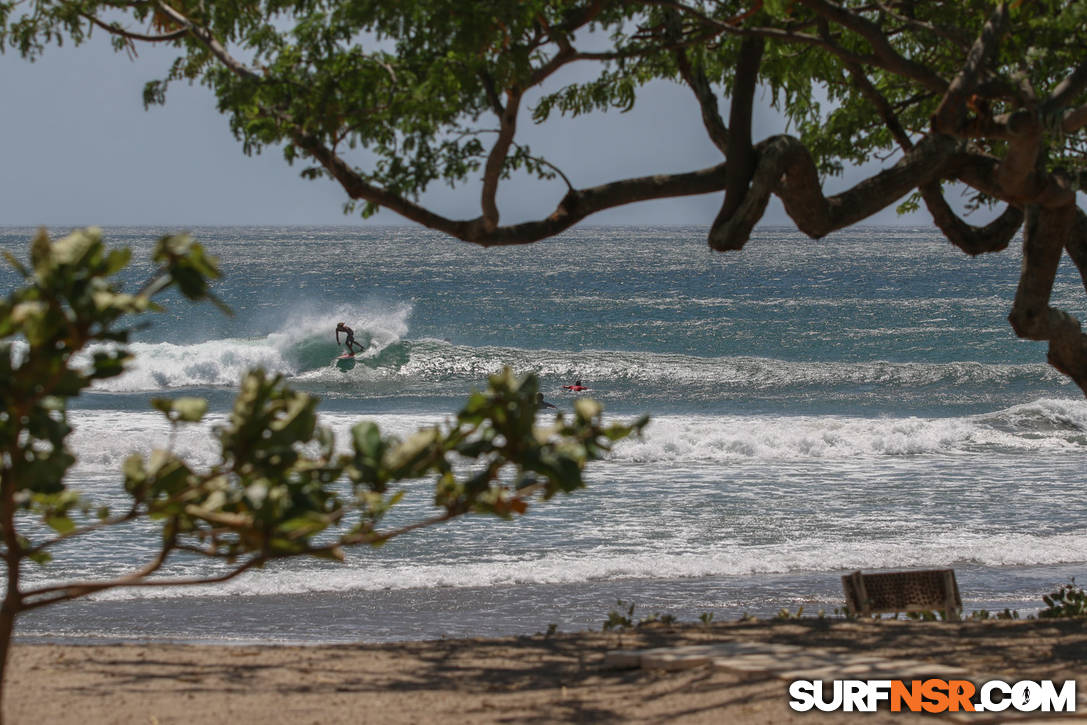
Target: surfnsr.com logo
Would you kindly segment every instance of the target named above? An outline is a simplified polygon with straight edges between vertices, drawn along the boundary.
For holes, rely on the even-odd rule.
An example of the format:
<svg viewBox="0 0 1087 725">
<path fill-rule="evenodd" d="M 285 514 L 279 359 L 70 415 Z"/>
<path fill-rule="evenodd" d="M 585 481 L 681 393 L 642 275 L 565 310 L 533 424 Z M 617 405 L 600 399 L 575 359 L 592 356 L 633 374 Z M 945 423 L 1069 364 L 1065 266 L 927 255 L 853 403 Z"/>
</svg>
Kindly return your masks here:
<svg viewBox="0 0 1087 725">
<path fill-rule="evenodd" d="M 1022 712 L 1076 712 L 1076 680 L 1067 680 L 1059 685 L 1049 680 L 1036 681 L 1024 680 L 1012 683 L 999 680 L 991 680 L 978 685 L 966 680 L 927 679 L 906 681 L 902 680 L 796 680 L 789 685 L 790 706 L 794 711 L 806 712 L 814 708 L 822 711 L 873 712 L 884 707 L 895 713 L 900 711 L 935 713 L 964 711 L 969 712 L 1000 712 L 1010 709 Z"/>
</svg>

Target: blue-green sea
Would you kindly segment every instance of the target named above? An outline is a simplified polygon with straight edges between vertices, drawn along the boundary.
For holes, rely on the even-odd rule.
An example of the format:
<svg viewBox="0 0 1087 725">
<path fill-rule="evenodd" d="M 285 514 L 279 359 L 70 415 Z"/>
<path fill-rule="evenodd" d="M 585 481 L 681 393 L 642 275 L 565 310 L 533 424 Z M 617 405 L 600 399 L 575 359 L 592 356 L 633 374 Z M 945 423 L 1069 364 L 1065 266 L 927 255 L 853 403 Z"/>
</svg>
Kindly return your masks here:
<svg viewBox="0 0 1087 725">
<path fill-rule="evenodd" d="M 503 366 L 538 375 L 547 400 L 570 412 L 575 395 L 562 388 L 579 378 L 615 421 L 651 414 L 644 439 L 625 441 L 588 471 L 588 489 L 536 506 L 515 522 L 473 517 L 399 538 L 382 548 L 350 550 L 346 563 L 289 560 L 211 587 L 115 591 L 25 616 L 16 629 L 25 639 L 292 642 L 370 641 L 598 628 L 619 600 L 636 605 L 635 618 L 657 612 L 692 621 L 709 612 L 717 619 L 842 607 L 840 576 L 850 571 L 953 566 L 966 608 L 1038 610 L 1042 594 L 1087 571 L 1087 403 L 1079 389 L 1045 364 L 1045 345 L 1017 340 L 1006 320 L 1021 264 L 1019 250 L 970 259 L 927 227 L 858 228 L 813 241 L 789 229 L 761 228 L 741 253 L 713 253 L 698 227 L 581 227 L 550 241 L 518 248 L 480 249 L 415 227 L 196 227 L 192 234 L 219 258 L 225 276 L 214 287 L 235 315 L 173 299 L 131 346 L 137 357 L 130 370 L 75 402 L 72 446 L 79 458 L 71 483 L 97 500 L 121 504 L 120 465 L 127 455 L 169 445 L 199 466 L 214 460 L 213 426 L 227 414 L 242 371 L 258 364 L 322 399 L 322 419 L 344 442 L 349 427 L 364 417 L 399 435 L 444 420 Z M 112 576 L 139 567 L 154 551 L 155 530 L 137 525 L 74 544 L 47 567 L 28 571 L 29 583 Z M 211 400 L 209 419 L 174 438 L 148 400 L 165 395 L 199 395 Z M 150 272 L 149 250 L 166 228 L 106 228 L 108 242 L 134 248 L 136 262 L 125 280 L 133 289 Z M 1085 287 L 1068 264 L 1057 281 L 1055 302 L 1083 319 Z M 350 371 L 337 368 L 336 322 L 345 321 L 366 348 Z M 428 481 L 410 483 L 403 519 L 429 514 Z M 0 247 L 25 259 L 31 229 L 0 228 Z M 209 573 L 213 564 L 181 558 L 166 567 L 170 576 Z M 18 278 L 5 268 L 0 284 L 7 293 Z"/>
</svg>

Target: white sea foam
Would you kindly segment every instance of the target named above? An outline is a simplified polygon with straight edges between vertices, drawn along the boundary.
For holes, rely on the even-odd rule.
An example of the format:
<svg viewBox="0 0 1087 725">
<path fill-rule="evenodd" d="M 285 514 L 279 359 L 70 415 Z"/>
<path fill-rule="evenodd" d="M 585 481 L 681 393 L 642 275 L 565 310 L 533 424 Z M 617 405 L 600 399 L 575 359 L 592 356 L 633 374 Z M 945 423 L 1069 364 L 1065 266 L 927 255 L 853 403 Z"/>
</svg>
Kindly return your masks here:
<svg viewBox="0 0 1087 725">
<path fill-rule="evenodd" d="M 286 319 L 279 329 L 265 336 L 251 339 L 232 338 L 180 345 L 167 342 L 130 344 L 130 348 L 135 357 L 124 375 L 97 383 L 95 389 L 108 392 L 154 391 L 191 387 L 228 387 L 237 385 L 246 370 L 262 366 L 266 371 L 294 377 L 316 368 L 329 366 L 338 351 L 334 330 L 338 321 L 345 321 L 355 330 L 356 340 L 367 348 L 357 356 L 360 360 L 374 357 L 407 334 L 411 307 L 405 304 L 389 308 L 357 308 L 342 306 L 320 314 L 299 313 Z"/>
<path fill-rule="evenodd" d="M 750 460 L 849 460 L 926 455 L 975 455 L 990 452 L 1013 453 L 1087 453 L 1087 401 L 1045 399 L 984 415 L 947 418 L 864 418 L 833 416 L 731 416 L 671 415 L 653 416 L 643 438 L 619 442 L 610 457 L 613 462 L 688 464 L 711 464 Z M 116 471 L 130 452 L 145 454 L 170 444 L 171 431 L 160 414 L 149 412 L 81 410 L 70 413 L 75 430 L 71 442 L 83 472 Z M 319 420 L 337 433 L 338 443 L 345 451 L 350 426 L 363 419 L 376 421 L 385 431 L 402 436 L 420 427 L 442 423 L 448 413 L 356 415 L 326 412 Z M 224 416 L 210 415 L 203 424 L 184 426 L 173 436 L 173 449 L 198 466 L 210 464 L 216 451 L 212 429 Z"/>
<path fill-rule="evenodd" d="M 101 595 L 115 599 L 223 594 L 248 595 L 530 584 L 560 584 L 633 578 L 718 577 L 966 564 L 988 567 L 1070 564 L 1087 561 L 1087 535 L 1053 523 L 1085 506 L 1075 480 L 1087 449 L 1087 401 L 1044 399 L 981 415 L 940 418 L 667 415 L 653 418 L 643 440 L 621 441 L 605 463 L 594 466 L 589 490 L 534 511 L 515 531 L 474 517 L 447 529 L 428 531 L 379 550 L 354 552 L 342 567 L 298 559 L 211 588 L 123 590 Z M 214 461 L 214 426 L 224 418 L 214 415 L 200 425 L 183 427 L 173 438 L 159 414 L 102 410 L 74 410 L 73 447 L 80 461 L 75 484 L 93 494 L 118 489 L 115 474 L 126 455 L 169 445 L 199 466 Z M 76 564 L 99 577 L 147 557 L 157 537 L 149 530 L 136 535 L 75 555 Z M 397 436 L 444 420 L 443 413 L 366 415 Z M 361 416 L 325 412 L 320 421 L 336 430 L 340 450 L 348 444 L 347 431 Z M 204 563 L 187 563 L 171 567 L 171 576 L 208 573 Z M 414 517 L 430 498 L 411 495 L 403 513 Z M 52 566 L 30 575 L 35 584 L 66 573 Z M 1048 460 L 1059 468 L 1038 467 Z"/>
<path fill-rule="evenodd" d="M 123 376 L 100 382 L 95 389 L 113 392 L 149 391 L 188 387 L 216 387 L 237 385 L 245 371 L 254 367 L 261 367 L 270 372 L 290 374 L 295 371 L 279 349 L 269 343 L 268 339 L 255 340 L 227 339 L 188 345 L 175 345 L 171 343 L 134 343 L 130 346 L 135 358 Z"/>
<path fill-rule="evenodd" d="M 1069 564 L 1087 561 L 1087 534 L 1063 534 L 1047 537 L 1019 534 L 982 535 L 959 534 L 922 539 L 904 538 L 892 541 L 796 540 L 783 545 L 759 546 L 730 545 L 709 547 L 704 551 L 678 554 L 661 549 L 629 553 L 563 551 L 538 557 L 531 554 L 497 561 L 459 561 L 442 564 L 396 563 L 388 564 L 349 561 L 343 565 L 315 570 L 274 566 L 221 584 L 179 590 L 150 588 L 114 590 L 98 595 L 101 599 L 166 598 L 212 594 L 257 595 L 448 587 L 476 587 L 539 584 L 569 584 L 597 580 L 698 578 L 824 572 L 830 575 L 848 570 L 973 565 L 996 567 Z"/>
<path fill-rule="evenodd" d="M 847 459 L 923 455 L 963 455 L 993 451 L 1032 453 L 1073 451 L 1087 453 L 1087 401 L 1043 400 L 991 414 L 949 418 L 858 418 L 839 416 L 654 416 L 643 439 L 623 441 L 614 450 L 613 459 L 640 462 L 724 462 L 749 459 Z"/>
<path fill-rule="evenodd" d="M 209 414 L 200 424 L 186 424 L 173 431 L 162 415 L 156 412 L 143 412 L 104 410 L 78 410 L 70 413 L 70 421 L 74 429 L 69 445 L 77 456 L 77 475 L 93 475 L 118 472 L 125 458 L 134 453 L 146 457 L 153 449 L 171 449 L 197 469 L 207 467 L 219 457 L 215 428 L 225 422 L 225 415 Z M 331 427 L 337 436 L 337 448 L 342 452 L 348 451 L 350 427 L 361 420 L 373 420 L 379 423 L 383 432 L 403 437 L 421 427 L 433 426 L 442 422 L 443 416 L 435 414 L 388 414 L 377 416 L 359 416 L 339 414 L 329 414 L 320 417 L 321 424 Z"/>
</svg>

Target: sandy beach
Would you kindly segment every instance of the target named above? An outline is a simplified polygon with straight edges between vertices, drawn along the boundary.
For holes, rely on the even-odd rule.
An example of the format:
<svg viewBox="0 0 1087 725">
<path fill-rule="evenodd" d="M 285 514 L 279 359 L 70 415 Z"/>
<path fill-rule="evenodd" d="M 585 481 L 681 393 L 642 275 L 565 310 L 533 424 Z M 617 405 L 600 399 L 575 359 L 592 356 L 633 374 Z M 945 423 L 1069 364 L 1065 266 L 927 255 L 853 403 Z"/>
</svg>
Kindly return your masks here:
<svg viewBox="0 0 1087 725">
<path fill-rule="evenodd" d="M 679 723 L 767 723 L 842 720 L 843 714 L 793 713 L 783 679 L 703 667 L 675 671 L 610 668 L 603 661 L 610 650 L 735 641 L 772 643 L 917 660 L 966 668 L 970 673 L 1014 679 L 1078 679 L 1082 691 L 1087 657 L 1087 630 L 1077 621 L 1014 621 L 951 623 L 814 619 L 643 628 L 625 632 L 591 632 L 494 639 L 455 639 L 398 643 L 321 646 L 224 646 L 159 644 L 91 645 L 15 645 L 6 690 L 5 713 L 10 724 L 190 723 L 546 723 L 550 722 Z M 922 716 L 884 712 L 856 716 L 868 722 L 915 722 Z"/>
</svg>

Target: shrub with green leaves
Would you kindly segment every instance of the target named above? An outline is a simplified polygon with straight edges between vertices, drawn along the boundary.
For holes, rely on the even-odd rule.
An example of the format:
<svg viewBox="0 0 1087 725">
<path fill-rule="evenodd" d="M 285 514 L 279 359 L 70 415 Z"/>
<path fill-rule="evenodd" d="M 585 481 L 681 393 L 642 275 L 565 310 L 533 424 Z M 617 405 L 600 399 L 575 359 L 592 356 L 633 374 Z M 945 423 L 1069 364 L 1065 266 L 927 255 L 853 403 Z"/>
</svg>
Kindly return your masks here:
<svg viewBox="0 0 1087 725">
<path fill-rule="evenodd" d="M 225 308 L 208 287 L 219 274 L 215 261 L 187 236 L 165 237 L 154 248 L 155 275 L 134 294 L 123 291 L 116 277 L 131 259 L 128 250 L 107 250 L 98 231 L 90 228 L 53 242 L 41 231 L 30 245 L 30 268 L 6 255 L 25 282 L 0 303 L 0 547 L 8 583 L 0 611 L 0 684 L 17 614 L 115 587 L 162 586 L 223 581 L 280 558 L 303 555 L 341 559 L 346 546 L 383 543 L 402 533 L 474 512 L 507 518 L 525 513 L 531 501 L 584 487 L 584 465 L 606 454 L 614 442 L 641 430 L 648 420 L 604 426 L 599 403 L 579 399 L 572 417 L 558 416 L 537 425 L 535 377 L 516 378 L 508 369 L 491 377 L 486 391 L 473 393 L 461 411 L 442 424 L 419 431 L 404 440 L 384 435 L 373 422 L 361 421 L 351 429 L 350 452 L 338 453 L 332 431 L 318 424 L 317 398 L 288 388 L 282 377 L 254 369 L 244 375 L 231 413 L 215 432 L 221 453 L 211 466 L 198 469 L 167 448 L 125 459 L 122 483 L 130 501 L 120 512 L 98 505 L 66 486 L 65 479 L 76 460 L 68 445 L 68 401 L 101 380 L 122 374 L 131 355 L 126 346 L 138 317 L 161 309 L 151 298 L 173 287 L 190 300 L 208 299 Z M 58 545 L 137 518 L 157 523 L 162 546 L 151 559 L 119 578 L 27 587 L 21 577 L 28 560 L 46 566 Z M 393 528 L 382 526 L 384 516 L 405 494 L 395 484 L 425 477 L 434 479 L 433 516 Z M 200 578 L 155 577 L 169 559 L 182 552 L 225 562 L 216 573 Z M 208 407 L 203 399 L 180 397 L 152 402 L 174 428 L 202 421 Z"/>
<path fill-rule="evenodd" d="M 1076 586 L 1074 577 L 1069 583 L 1062 585 L 1055 591 L 1043 596 L 1043 600 L 1047 607 L 1039 611 L 1038 618 L 1087 618 L 1087 593 L 1080 587 Z"/>
</svg>

